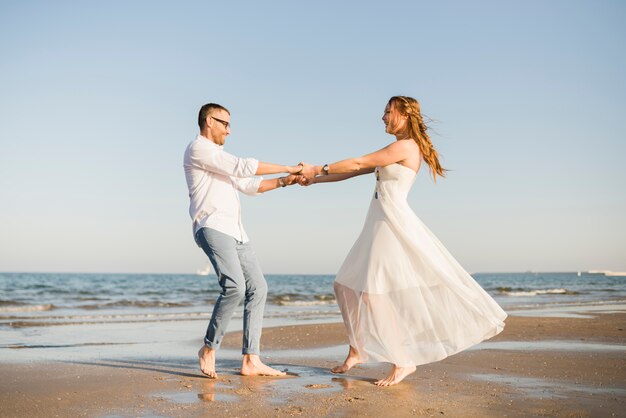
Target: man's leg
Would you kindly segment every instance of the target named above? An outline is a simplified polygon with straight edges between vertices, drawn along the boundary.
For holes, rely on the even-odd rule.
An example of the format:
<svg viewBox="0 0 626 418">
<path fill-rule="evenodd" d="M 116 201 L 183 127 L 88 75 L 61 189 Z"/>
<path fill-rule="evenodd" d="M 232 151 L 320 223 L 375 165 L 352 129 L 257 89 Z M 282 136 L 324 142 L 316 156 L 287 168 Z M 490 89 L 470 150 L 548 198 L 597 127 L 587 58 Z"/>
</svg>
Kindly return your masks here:
<svg viewBox="0 0 626 418">
<path fill-rule="evenodd" d="M 205 345 L 201 349 L 199 353 L 201 371 L 210 377 L 217 377 L 215 370 L 215 352 L 219 347 L 234 312 L 245 296 L 245 280 L 237 252 L 237 241 L 233 238 L 220 232 L 207 228 L 203 228 L 196 234 L 196 239 L 209 258 L 215 270 L 222 290 L 215 304 L 204 340 Z"/>
<path fill-rule="evenodd" d="M 259 375 L 282 376 L 286 374 L 270 367 L 262 363 L 259 357 L 260 351 L 260 339 L 262 331 L 262 325 L 264 310 L 267 294 L 267 284 L 263 275 L 258 261 L 250 243 L 247 243 L 238 245 L 238 255 L 245 279 L 246 287 L 244 305 L 243 344 L 242 354 L 244 354 L 241 371 L 241 375 Z"/>
<path fill-rule="evenodd" d="M 262 324 L 265 305 L 267 294 L 267 284 L 255 254 L 249 242 L 244 244 L 238 245 L 238 254 L 241 267 L 244 275 L 246 288 L 245 293 L 243 317 L 243 347 L 242 354 L 260 354 L 260 339 L 262 331 Z"/>
</svg>

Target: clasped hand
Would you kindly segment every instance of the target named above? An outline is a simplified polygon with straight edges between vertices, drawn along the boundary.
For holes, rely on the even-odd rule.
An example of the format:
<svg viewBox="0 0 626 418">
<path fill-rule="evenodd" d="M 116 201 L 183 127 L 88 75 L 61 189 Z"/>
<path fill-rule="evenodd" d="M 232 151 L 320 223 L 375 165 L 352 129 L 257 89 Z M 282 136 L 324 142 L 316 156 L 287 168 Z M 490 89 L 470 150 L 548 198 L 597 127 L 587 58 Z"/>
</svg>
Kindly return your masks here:
<svg viewBox="0 0 626 418">
<path fill-rule="evenodd" d="M 285 177 L 283 181 L 284 181 L 286 185 L 292 185 L 296 183 L 300 184 L 302 186 L 307 186 L 313 184 L 316 174 L 315 170 L 315 166 L 307 163 L 300 162 L 297 166 L 292 166 L 287 177 Z"/>
</svg>

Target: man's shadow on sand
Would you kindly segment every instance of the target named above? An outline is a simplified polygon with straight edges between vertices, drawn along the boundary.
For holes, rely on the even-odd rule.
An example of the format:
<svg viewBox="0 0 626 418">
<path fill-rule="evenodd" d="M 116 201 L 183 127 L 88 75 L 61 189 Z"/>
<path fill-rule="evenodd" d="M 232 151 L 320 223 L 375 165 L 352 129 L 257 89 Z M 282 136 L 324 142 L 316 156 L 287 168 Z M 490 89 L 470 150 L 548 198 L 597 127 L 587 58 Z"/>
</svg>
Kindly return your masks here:
<svg viewBox="0 0 626 418">
<path fill-rule="evenodd" d="M 241 365 L 241 361 L 235 360 L 217 360 L 216 366 L 221 376 L 238 377 L 248 386 L 256 381 L 262 381 L 266 384 L 268 380 L 276 381 L 294 378 L 303 378 L 312 385 L 326 382 L 335 382 L 345 389 L 349 389 L 366 383 L 371 385 L 376 379 L 365 377 L 332 374 L 328 368 L 306 366 L 286 363 L 272 364 L 278 369 L 287 373 L 286 377 L 266 376 L 242 376 L 239 372 Z M 218 381 L 221 379 L 210 379 L 198 370 L 198 361 L 184 359 L 150 360 L 132 360 L 104 359 L 100 361 L 63 361 L 63 363 L 84 365 L 122 369 L 140 370 L 181 377 Z"/>
<path fill-rule="evenodd" d="M 196 370 L 198 362 L 194 362 L 194 367 L 184 361 L 179 362 L 174 360 L 161 361 L 159 360 L 130 360 L 108 359 L 104 359 L 100 361 L 63 361 L 63 363 L 84 365 L 122 369 L 141 370 L 182 377 L 195 378 L 206 378 L 199 370 L 196 372 L 181 371 L 180 369 Z M 229 370 L 237 367 L 237 361 L 224 360 L 217 363 L 223 368 Z"/>
</svg>

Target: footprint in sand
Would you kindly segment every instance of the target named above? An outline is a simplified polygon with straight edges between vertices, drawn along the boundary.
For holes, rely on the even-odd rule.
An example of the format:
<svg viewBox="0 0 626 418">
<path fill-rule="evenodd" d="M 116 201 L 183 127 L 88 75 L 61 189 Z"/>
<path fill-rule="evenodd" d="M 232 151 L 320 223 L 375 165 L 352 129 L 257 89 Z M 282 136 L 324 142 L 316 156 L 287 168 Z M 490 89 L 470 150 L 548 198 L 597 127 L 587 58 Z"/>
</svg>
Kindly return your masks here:
<svg viewBox="0 0 626 418">
<path fill-rule="evenodd" d="M 334 386 L 327 384 L 309 384 L 304 386 L 307 388 L 310 389 L 318 389 L 331 388 Z"/>
</svg>

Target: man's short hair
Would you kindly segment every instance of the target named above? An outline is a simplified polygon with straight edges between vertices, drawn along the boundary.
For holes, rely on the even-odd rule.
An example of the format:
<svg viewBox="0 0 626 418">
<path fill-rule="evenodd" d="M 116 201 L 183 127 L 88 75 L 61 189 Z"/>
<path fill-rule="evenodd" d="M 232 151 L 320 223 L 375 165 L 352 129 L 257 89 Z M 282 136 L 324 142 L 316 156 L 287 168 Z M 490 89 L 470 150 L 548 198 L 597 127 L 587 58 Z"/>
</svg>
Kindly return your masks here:
<svg viewBox="0 0 626 418">
<path fill-rule="evenodd" d="M 201 130 L 204 128 L 206 119 L 214 109 L 215 110 L 218 109 L 226 111 L 230 116 L 230 112 L 224 107 L 218 104 L 213 103 L 209 103 L 202 106 L 199 112 L 198 119 L 198 124 Z"/>
</svg>

